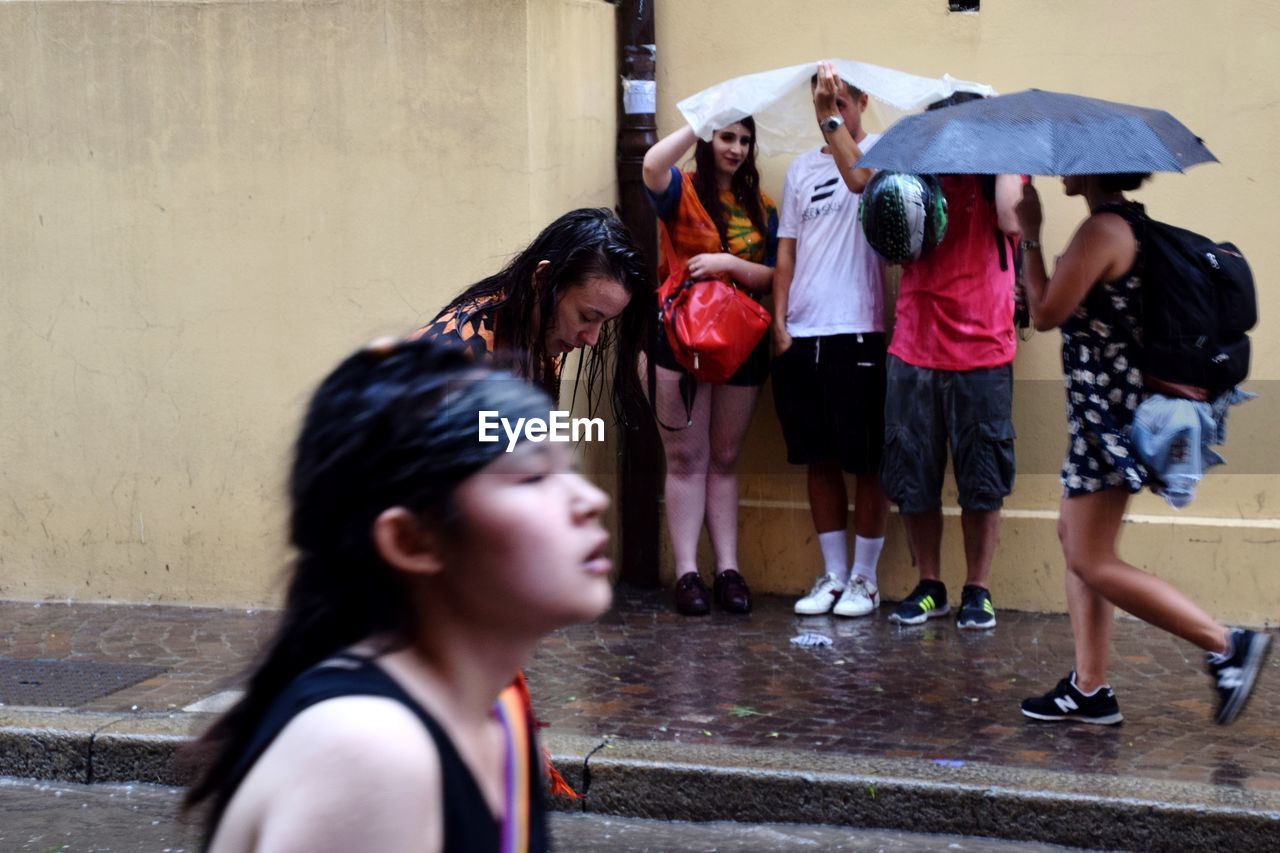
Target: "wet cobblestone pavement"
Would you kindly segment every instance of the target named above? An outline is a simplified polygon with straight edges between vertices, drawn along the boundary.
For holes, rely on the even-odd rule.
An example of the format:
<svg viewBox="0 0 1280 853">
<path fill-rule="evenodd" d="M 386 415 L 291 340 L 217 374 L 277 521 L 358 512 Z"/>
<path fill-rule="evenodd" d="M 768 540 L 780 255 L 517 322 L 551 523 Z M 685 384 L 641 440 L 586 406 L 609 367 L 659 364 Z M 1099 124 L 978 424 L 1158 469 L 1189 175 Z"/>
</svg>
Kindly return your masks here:
<svg viewBox="0 0 1280 853">
<path fill-rule="evenodd" d="M 130 711 L 168 711 L 179 709 L 232 684 L 269 637 L 275 621 L 275 611 L 177 607 L 173 606 L 0 602 L 0 657 L 23 659 L 84 660 L 107 663 L 143 663 L 166 668 L 164 673 L 79 706 L 75 710 L 111 712 Z"/>
<path fill-rule="evenodd" d="M 0 850 L 39 853 L 132 853 L 136 851 L 184 853 L 200 849 L 198 829 L 178 817 L 179 789 L 150 785 L 93 785 L 53 784 L 0 777 Z M 556 849 L 562 853 L 676 853 L 680 851 L 717 851 L 721 853 L 770 853 L 795 850 L 851 851 L 880 851 L 884 853 L 929 853 L 945 851 L 980 853 L 1049 853 L 1071 849 L 1061 846 L 970 837 L 789 824 L 688 823 L 585 815 L 551 814 L 549 823 Z"/>
<path fill-rule="evenodd" d="M 1018 712 L 1020 698 L 1047 691 L 1074 666 L 1068 617 L 999 611 L 999 625 L 993 632 L 960 632 L 948 618 L 909 628 L 887 623 L 888 605 L 875 618 L 795 617 L 789 599 L 761 597 L 750 616 L 681 617 L 672 611 L 662 593 L 620 592 L 613 610 L 596 623 L 568 629 L 546 641 L 528 671 L 537 711 L 554 729 L 634 739 L 781 747 L 875 757 L 967 762 L 1209 783 L 1270 791 L 1280 790 L 1280 653 L 1271 657 L 1245 714 L 1229 728 L 1212 724 L 1213 691 L 1198 649 L 1128 618 L 1115 626 L 1112 679 L 1126 722 L 1118 728 L 1029 722 Z M 791 638 L 807 631 L 831 637 L 831 646 L 806 648 L 791 644 Z"/>
<path fill-rule="evenodd" d="M 1205 783 L 1266 792 L 1280 791 L 1280 736 L 1274 726 L 1280 706 L 1280 653 L 1271 657 L 1250 706 L 1237 723 L 1224 729 L 1211 724 L 1212 694 L 1200 653 L 1189 645 L 1129 619 L 1116 625 L 1112 681 L 1127 722 L 1114 728 L 1035 723 L 1022 719 L 1016 704 L 1022 697 L 1050 689 L 1072 666 L 1072 647 L 1067 617 L 999 611 L 1000 625 L 991 633 L 959 632 L 948 619 L 906 629 L 886 623 L 887 608 L 874 618 L 794 617 L 787 599 L 761 597 L 750 616 L 680 617 L 670 610 L 665 593 L 620 590 L 614 610 L 595 623 L 564 630 L 546 641 L 527 670 L 538 714 L 557 732 L 679 743 L 777 747 L 873 758 L 912 758 L 952 765 L 961 762 Z M 170 607 L 4 602 L 0 604 L 0 656 L 164 665 L 164 673 L 76 708 L 87 711 L 173 712 L 232 685 L 271 631 L 273 612 Z M 789 641 L 804 631 L 830 637 L 831 646 L 804 648 Z"/>
</svg>

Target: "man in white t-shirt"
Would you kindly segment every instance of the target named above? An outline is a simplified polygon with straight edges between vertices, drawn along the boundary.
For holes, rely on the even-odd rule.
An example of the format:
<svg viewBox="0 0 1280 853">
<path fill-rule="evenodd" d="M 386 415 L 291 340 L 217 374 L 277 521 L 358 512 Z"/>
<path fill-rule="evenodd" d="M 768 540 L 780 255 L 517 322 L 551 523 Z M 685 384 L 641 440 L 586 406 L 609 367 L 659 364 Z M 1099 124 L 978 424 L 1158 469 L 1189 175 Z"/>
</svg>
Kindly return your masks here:
<svg viewBox="0 0 1280 853">
<path fill-rule="evenodd" d="M 773 392 L 791 463 L 807 465 L 809 503 L 825 564 L 810 592 L 795 603 L 796 614 L 858 616 L 874 613 L 880 603 L 875 571 L 883 544 L 888 506 L 879 482 L 885 396 L 884 264 L 867 243 L 858 221 L 859 192 L 872 173 L 853 166 L 879 137 L 868 135 L 860 124 L 869 96 L 839 78 L 831 64 L 823 63 L 813 81 L 815 113 L 827 144 L 796 158 L 786 174 L 774 284 L 774 337 Z M 844 473 L 855 475 L 855 554 L 850 562 L 847 532 L 849 498 Z"/>
</svg>

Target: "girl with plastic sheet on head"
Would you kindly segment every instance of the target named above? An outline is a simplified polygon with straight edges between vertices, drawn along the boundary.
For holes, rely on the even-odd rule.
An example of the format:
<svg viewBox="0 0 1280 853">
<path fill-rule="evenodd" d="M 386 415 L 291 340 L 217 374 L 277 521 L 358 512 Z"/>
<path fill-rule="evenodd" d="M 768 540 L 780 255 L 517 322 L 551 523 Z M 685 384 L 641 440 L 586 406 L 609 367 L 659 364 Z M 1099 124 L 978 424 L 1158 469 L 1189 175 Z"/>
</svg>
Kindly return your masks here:
<svg viewBox="0 0 1280 853">
<path fill-rule="evenodd" d="M 705 520 L 716 560 L 714 590 L 717 604 L 728 612 L 745 613 L 751 609 L 750 594 L 737 564 L 738 500 L 737 462 L 759 392 L 768 374 L 768 336 L 724 384 L 697 383 L 678 363 L 661 333 L 653 337 L 649 353 L 657 369 L 653 404 L 660 424 L 688 424 L 684 429 L 661 429 L 666 460 L 665 511 L 676 563 L 675 608 L 684 615 L 707 614 L 710 602 L 696 565 L 697 542 Z M 777 208 L 759 188 L 753 120 L 749 117 L 715 131 L 710 142 L 697 139 L 688 125 L 659 141 L 644 155 L 643 182 L 659 217 L 662 253 L 659 278 L 719 276 L 758 297 L 771 289 L 777 238 Z M 693 145 L 695 171 L 682 171 L 675 165 Z"/>
<path fill-rule="evenodd" d="M 500 271 L 465 289 L 413 336 L 454 340 L 480 360 L 489 360 L 498 352 L 511 361 L 515 373 L 540 386 L 557 403 L 564 357 L 574 349 L 585 348 L 576 379 L 586 381 L 587 406 L 592 412 L 605 389 L 606 354 L 613 350 L 613 376 L 608 395 L 617 422 L 631 426 L 647 413 L 636 367 L 650 326 L 654 285 L 645 260 L 625 225 L 607 209 L 583 208 L 566 213 L 546 227 Z"/>
<path fill-rule="evenodd" d="M 1203 648 L 1218 697 L 1217 722 L 1230 723 L 1243 710 L 1270 646 L 1266 633 L 1224 627 L 1174 586 L 1123 561 L 1116 553 L 1119 533 L 1130 497 L 1150 481 L 1150 472 L 1139 460 L 1128 433 L 1136 410 L 1146 393 L 1137 361 L 1142 338 L 1142 247 L 1130 221 L 1142 217 L 1142 206 L 1125 200 L 1123 192 L 1138 189 L 1147 174 L 1065 176 L 1065 193 L 1085 200 L 1090 214 L 1072 238 L 1050 277 L 1047 273 L 1039 240 L 1043 218 L 1037 190 L 1027 184 L 1017 208 L 1025 254 L 1023 271 L 1028 307 L 1036 330 L 1062 329 L 1062 362 L 1066 380 L 1069 447 L 1062 474 L 1063 490 L 1058 528 L 1066 562 L 1066 591 L 1075 644 L 1075 669 L 1046 695 L 1023 701 L 1022 713 L 1036 719 L 1113 725 L 1123 719 L 1107 678 L 1114 611 L 1116 607 Z"/>
<path fill-rule="evenodd" d="M 209 729 L 192 750 L 203 766 L 187 796 L 187 806 L 206 805 L 209 849 L 213 851 L 340 850 L 502 851 L 547 849 L 542 775 L 533 724 L 523 703 L 506 689 L 541 637 L 557 628 L 599 616 L 611 603 L 606 533 L 600 521 L 608 497 L 574 471 L 569 450 L 559 443 L 480 443 L 477 424 L 482 410 L 510 419 L 547 416 L 551 401 L 530 384 L 473 363 L 455 349 L 422 340 L 374 345 L 349 357 L 321 384 L 311 401 L 298 442 L 291 480 L 291 540 L 298 552 L 277 633 L 252 674 L 244 698 Z"/>
</svg>

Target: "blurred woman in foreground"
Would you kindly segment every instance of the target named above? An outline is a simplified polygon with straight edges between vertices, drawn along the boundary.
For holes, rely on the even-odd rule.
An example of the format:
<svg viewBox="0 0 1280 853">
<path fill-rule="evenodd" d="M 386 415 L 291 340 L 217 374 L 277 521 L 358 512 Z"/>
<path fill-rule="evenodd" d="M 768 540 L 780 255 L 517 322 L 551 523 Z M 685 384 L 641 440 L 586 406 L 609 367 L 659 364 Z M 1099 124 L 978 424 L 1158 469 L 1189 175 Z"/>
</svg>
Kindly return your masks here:
<svg viewBox="0 0 1280 853">
<path fill-rule="evenodd" d="M 280 626 L 240 701 L 195 744 L 204 768 L 187 795 L 187 807 L 205 804 L 211 851 L 344 850 L 502 851 L 547 849 L 542 767 L 526 705 L 507 688 L 541 637 L 560 627 L 599 616 L 610 604 L 608 537 L 600 521 L 608 498 L 574 471 L 566 445 L 522 441 L 508 454 L 505 442 L 478 441 L 478 413 L 491 410 L 510 420 L 548 416 L 548 396 L 525 382 L 473 363 L 456 349 L 421 340 L 373 345 L 349 357 L 322 383 L 312 399 L 299 437 L 291 481 L 291 540 L 298 553 Z"/>
</svg>

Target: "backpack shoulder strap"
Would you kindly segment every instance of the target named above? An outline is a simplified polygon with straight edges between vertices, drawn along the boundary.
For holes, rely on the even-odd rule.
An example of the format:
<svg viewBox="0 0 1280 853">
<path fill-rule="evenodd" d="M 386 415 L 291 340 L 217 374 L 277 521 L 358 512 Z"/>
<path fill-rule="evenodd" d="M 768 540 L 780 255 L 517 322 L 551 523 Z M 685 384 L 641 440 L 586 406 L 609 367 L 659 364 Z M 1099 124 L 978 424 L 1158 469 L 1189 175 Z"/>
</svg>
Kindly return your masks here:
<svg viewBox="0 0 1280 853">
<path fill-rule="evenodd" d="M 1150 221 L 1143 205 L 1135 202 L 1115 202 L 1102 205 L 1095 213 L 1113 213 L 1122 217 L 1137 231 L 1138 228 L 1143 227 Z"/>
<path fill-rule="evenodd" d="M 1129 225 L 1137 242 L 1138 254 L 1131 270 L 1146 271 L 1148 254 L 1147 239 L 1149 227 L 1153 222 L 1147 214 L 1143 205 L 1136 202 L 1116 202 L 1101 205 L 1095 213 L 1113 213 L 1124 219 Z"/>
</svg>

